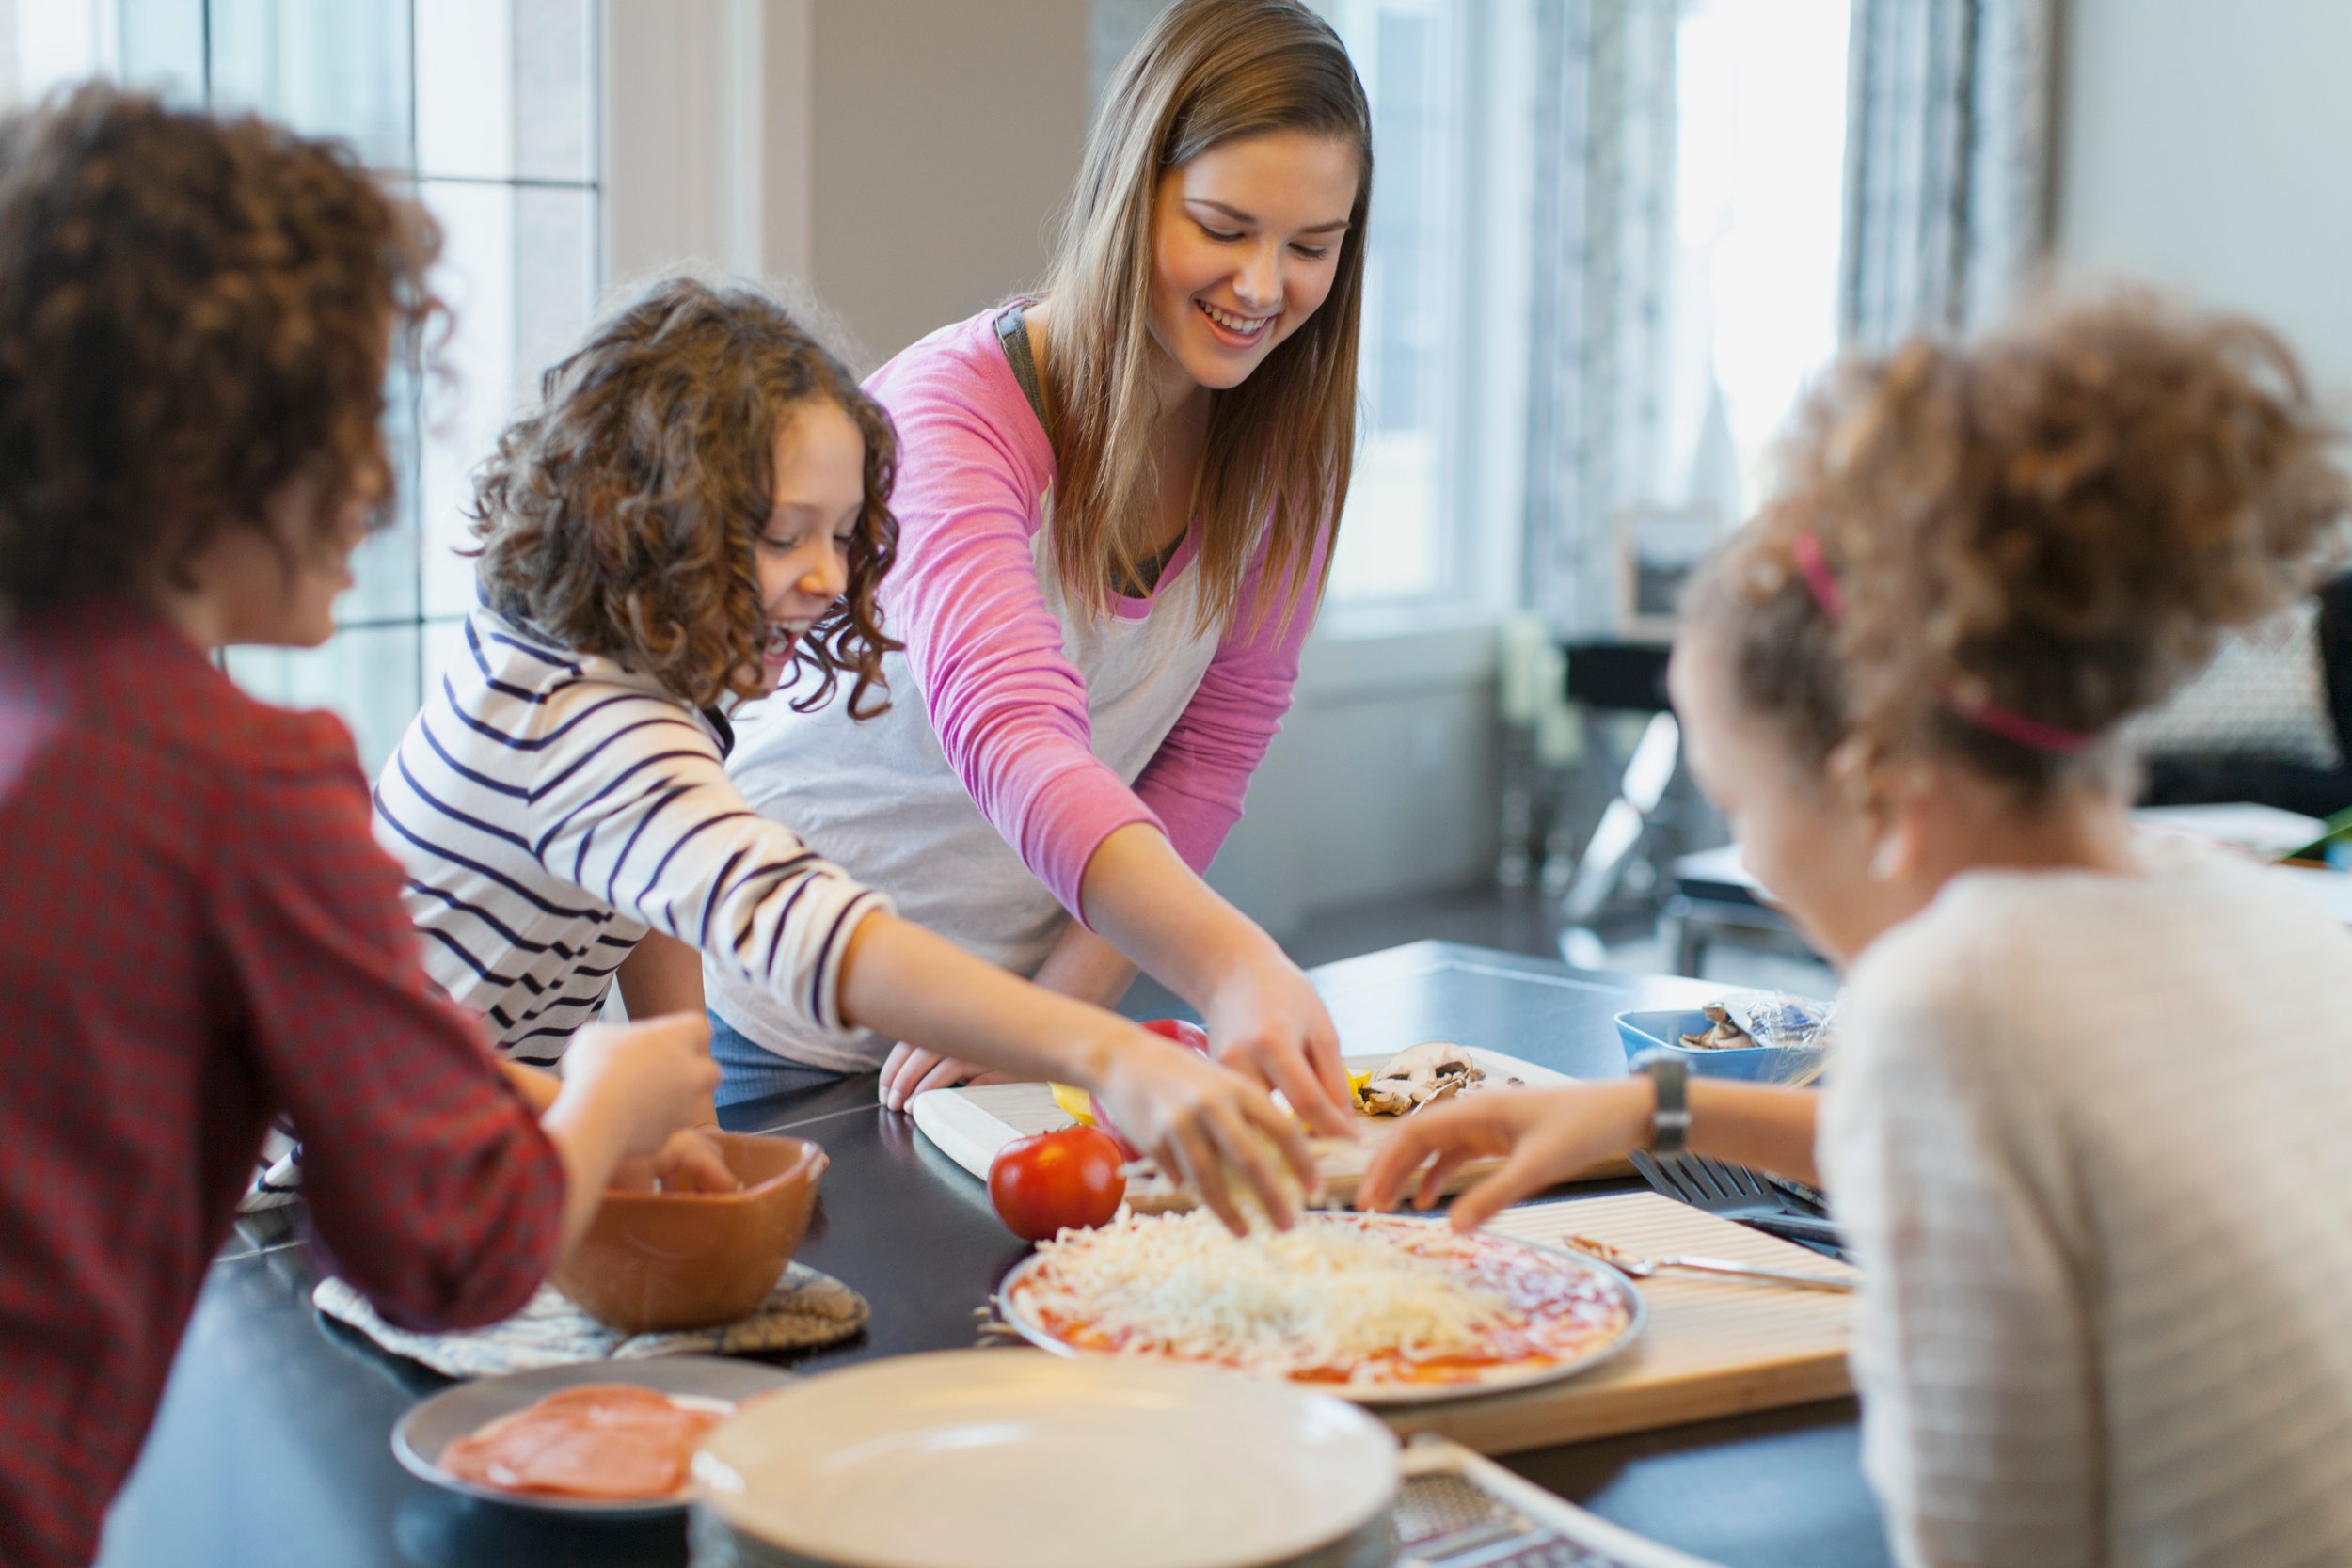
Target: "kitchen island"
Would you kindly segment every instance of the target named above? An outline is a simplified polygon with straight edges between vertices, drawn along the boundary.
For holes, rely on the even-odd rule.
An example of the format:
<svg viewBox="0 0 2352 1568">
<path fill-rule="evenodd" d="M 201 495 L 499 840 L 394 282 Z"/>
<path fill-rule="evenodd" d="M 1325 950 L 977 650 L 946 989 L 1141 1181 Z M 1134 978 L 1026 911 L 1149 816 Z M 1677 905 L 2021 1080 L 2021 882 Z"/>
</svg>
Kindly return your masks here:
<svg viewBox="0 0 2352 1568">
<path fill-rule="evenodd" d="M 393 1461 L 388 1433 L 404 1410 L 446 1380 L 383 1354 L 310 1308 L 315 1269 L 296 1243 L 237 1238 L 213 1266 L 150 1441 L 109 1520 L 101 1568 L 498 1568 L 507 1565 L 679 1565 L 687 1560 L 683 1524 L 580 1525 L 451 1497 L 411 1477 Z M 906 1117 L 881 1110 L 872 1074 L 730 1109 L 722 1119 L 738 1131 L 785 1132 L 820 1143 L 833 1158 L 803 1259 L 858 1289 L 873 1306 L 867 1329 L 848 1342 L 781 1362 L 811 1373 L 878 1356 L 972 1346 L 975 1310 L 1027 1248 L 997 1225 L 981 1184 L 931 1148 Z M 1855 1404 L 1841 1401 L 1512 1455 L 1509 1467 L 1628 1528 L 1736 1568 L 1874 1568 L 1889 1560 L 1876 1512 L 1859 1471 Z M 1391 1051 L 1432 1037 L 1485 1046 L 1581 1077 L 1621 1074 L 1625 1060 L 1611 1017 L 1621 1009 L 1692 1006 L 1723 989 L 1692 981 L 1573 972 L 1552 962 L 1425 942 L 1313 971 L 1350 1054 Z"/>
</svg>

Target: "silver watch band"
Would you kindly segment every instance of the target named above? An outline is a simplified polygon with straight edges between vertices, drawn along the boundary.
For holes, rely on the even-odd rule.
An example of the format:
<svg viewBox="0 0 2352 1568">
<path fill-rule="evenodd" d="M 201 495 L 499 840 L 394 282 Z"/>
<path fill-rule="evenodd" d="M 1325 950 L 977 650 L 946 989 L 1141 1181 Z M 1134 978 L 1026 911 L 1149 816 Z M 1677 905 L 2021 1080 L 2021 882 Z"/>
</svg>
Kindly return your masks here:
<svg viewBox="0 0 2352 1568">
<path fill-rule="evenodd" d="M 1688 1096 L 1688 1064 L 1680 1057 L 1662 1050 L 1645 1053 L 1634 1063 L 1635 1069 L 1650 1078 L 1654 1092 L 1648 1151 L 1654 1156 L 1666 1157 L 1681 1154 L 1687 1147 L 1692 1120 Z"/>
</svg>

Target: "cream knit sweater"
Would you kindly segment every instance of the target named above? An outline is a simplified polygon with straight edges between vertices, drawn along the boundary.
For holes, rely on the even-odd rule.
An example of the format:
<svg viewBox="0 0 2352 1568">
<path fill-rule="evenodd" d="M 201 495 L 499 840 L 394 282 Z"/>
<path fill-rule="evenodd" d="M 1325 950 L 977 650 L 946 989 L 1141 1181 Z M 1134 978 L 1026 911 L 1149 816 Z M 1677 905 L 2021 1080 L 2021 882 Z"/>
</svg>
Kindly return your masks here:
<svg viewBox="0 0 2352 1568">
<path fill-rule="evenodd" d="M 1818 1152 L 1867 1279 L 1853 1358 L 1865 1402 L 1865 1458 L 1902 1561 L 1943 1568 L 2095 1564 L 2263 1566 L 2352 1561 L 2352 936 L 2250 867 L 2204 852 L 2163 846 L 2144 852 L 2145 875 L 1978 873 L 1955 880 L 1928 911 L 1874 943 L 1853 971 Z"/>
</svg>

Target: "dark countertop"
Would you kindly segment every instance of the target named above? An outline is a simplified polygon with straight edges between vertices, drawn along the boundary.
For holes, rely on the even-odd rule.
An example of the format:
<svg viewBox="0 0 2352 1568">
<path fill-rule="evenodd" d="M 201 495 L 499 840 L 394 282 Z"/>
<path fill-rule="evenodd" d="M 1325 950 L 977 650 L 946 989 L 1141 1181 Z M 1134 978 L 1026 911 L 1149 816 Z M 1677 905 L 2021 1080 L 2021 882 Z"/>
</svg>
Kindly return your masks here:
<svg viewBox="0 0 2352 1568">
<path fill-rule="evenodd" d="M 108 1523 L 101 1568 L 418 1568 L 684 1563 L 683 1525 L 556 1525 L 517 1510 L 453 1498 L 406 1475 L 389 1453 L 389 1432 L 406 1406 L 445 1381 L 322 1321 L 308 1303 L 316 1274 L 299 1246 L 236 1241 L 213 1266 L 148 1445 Z M 930 1147 L 907 1118 L 880 1110 L 871 1074 L 729 1110 L 728 1126 L 814 1137 L 832 1155 L 818 1218 L 800 1258 L 859 1289 L 874 1308 L 867 1330 L 850 1342 L 783 1361 L 811 1372 L 875 1356 L 972 1345 L 975 1309 L 1026 1248 L 996 1225 L 980 1184 Z M 1832 1568 L 1888 1561 L 1875 1509 L 1859 1473 L 1854 1404 L 1847 1401 L 1540 1450 L 1506 1459 L 1517 1471 L 1631 1528 L 1735 1568 Z M 1617 1075 L 1625 1064 L 1610 1018 L 1617 1009 L 1692 1004 L 1716 989 L 1687 981 L 1573 973 L 1554 963 L 1426 942 L 1314 971 L 1351 1054 L 1390 1050 L 1433 1037 L 1484 1045 L 1580 1076 Z"/>
</svg>

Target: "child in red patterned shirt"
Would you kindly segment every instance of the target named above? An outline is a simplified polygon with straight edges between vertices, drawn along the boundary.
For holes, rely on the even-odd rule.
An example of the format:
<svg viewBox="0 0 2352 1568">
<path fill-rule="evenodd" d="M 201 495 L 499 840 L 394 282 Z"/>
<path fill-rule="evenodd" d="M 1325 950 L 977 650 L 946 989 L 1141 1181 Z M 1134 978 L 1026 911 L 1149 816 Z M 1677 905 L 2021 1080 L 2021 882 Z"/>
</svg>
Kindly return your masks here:
<svg viewBox="0 0 2352 1568">
<path fill-rule="evenodd" d="M 423 281 L 438 243 L 429 218 L 376 187 L 347 150 L 248 119 L 222 121 L 92 87 L 0 125 L 0 882 L 11 895 L 0 910 L 0 1560 L 23 1568 L 87 1564 L 107 1502 L 138 1451 L 178 1340 L 272 1117 L 285 1114 L 305 1136 L 308 1212 L 341 1271 L 397 1322 L 437 1327 L 489 1323 L 520 1307 L 586 1222 L 621 1161 L 700 1147 L 671 1140 L 716 1082 L 698 1016 L 582 1034 L 552 1101 L 501 1076 L 473 1022 L 428 986 L 347 733 L 328 715 L 281 711 L 245 697 L 208 656 L 230 642 L 317 645 L 389 475 L 378 424 L 393 341 L 411 345 L 438 311 Z"/>
</svg>

